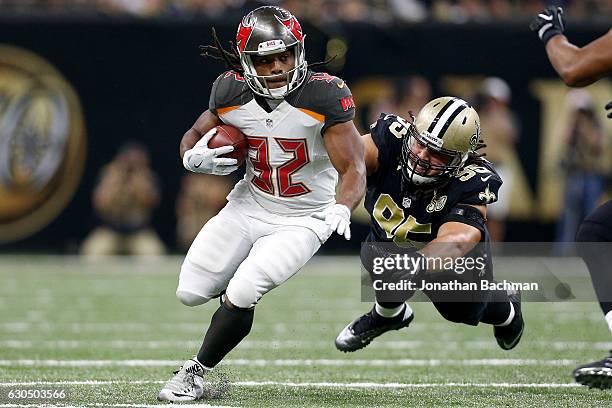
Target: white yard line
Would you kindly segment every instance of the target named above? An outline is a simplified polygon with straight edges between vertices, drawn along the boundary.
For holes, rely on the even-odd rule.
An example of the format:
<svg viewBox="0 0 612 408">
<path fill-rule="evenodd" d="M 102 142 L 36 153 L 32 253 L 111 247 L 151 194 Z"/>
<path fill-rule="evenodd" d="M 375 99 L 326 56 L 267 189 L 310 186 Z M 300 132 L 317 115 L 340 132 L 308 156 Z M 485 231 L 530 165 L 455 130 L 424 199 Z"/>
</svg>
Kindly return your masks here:
<svg viewBox="0 0 612 408">
<path fill-rule="evenodd" d="M 0 404 L 0 408 L 10 408 L 27 407 L 38 408 L 42 407 L 49 408 L 75 408 L 98 407 L 122 407 L 145 408 L 158 408 L 164 405 L 159 404 L 122 404 L 118 403 L 108 404 L 99 403 L 82 405 L 77 406 L 75 405 L 61 405 L 45 403 L 43 404 Z M 186 406 L 190 408 L 234 408 L 236 407 L 214 405 L 204 404 L 190 404 Z"/>
<path fill-rule="evenodd" d="M 272 386 L 298 388 L 312 387 L 317 388 L 386 388 L 396 389 L 417 388 L 432 388 L 455 387 L 467 388 L 471 387 L 486 388 L 565 388 L 582 387 L 578 384 L 574 383 L 471 383 L 457 383 L 453 382 L 443 383 L 399 383 L 395 382 L 387 383 L 365 382 L 294 382 L 272 381 L 240 381 L 231 383 L 235 386 L 250 387 Z M 57 381 L 53 382 L 49 381 L 27 382 L 8 382 L 0 383 L 1 387 L 30 386 L 62 386 L 79 385 L 88 386 L 133 384 L 137 385 L 156 384 L 164 384 L 166 381 L 129 381 Z"/>
<path fill-rule="evenodd" d="M 403 366 L 407 367 L 416 366 L 569 366 L 577 364 L 575 360 L 564 359 L 554 360 L 532 359 L 227 359 L 222 364 L 229 366 L 253 366 L 257 367 L 276 366 L 351 366 L 382 367 Z M 0 360 L 0 366 L 45 367 L 169 367 L 181 365 L 179 361 L 171 360 L 46 360 L 17 359 L 15 360 Z"/>
<path fill-rule="evenodd" d="M 202 341 L 164 340 L 127 340 L 123 339 L 107 340 L 80 340 L 72 339 L 43 341 L 11 339 L 0 340 L 0 348 L 21 349 L 38 349 L 42 348 L 63 349 L 74 349 L 94 347 L 104 349 L 156 349 L 179 348 L 198 348 Z M 481 350 L 485 349 L 496 350 L 499 346 L 492 340 L 477 340 L 455 341 L 434 340 L 430 341 L 421 340 L 387 341 L 373 342 L 368 348 L 399 350 L 412 350 L 426 346 L 437 346 L 452 350 L 469 348 Z M 280 349 L 330 349 L 332 345 L 331 341 L 315 340 L 244 340 L 237 349 L 275 350 Z M 612 350 L 612 342 L 564 341 L 525 341 L 524 344 L 531 348 L 538 348 L 558 350 Z"/>
</svg>

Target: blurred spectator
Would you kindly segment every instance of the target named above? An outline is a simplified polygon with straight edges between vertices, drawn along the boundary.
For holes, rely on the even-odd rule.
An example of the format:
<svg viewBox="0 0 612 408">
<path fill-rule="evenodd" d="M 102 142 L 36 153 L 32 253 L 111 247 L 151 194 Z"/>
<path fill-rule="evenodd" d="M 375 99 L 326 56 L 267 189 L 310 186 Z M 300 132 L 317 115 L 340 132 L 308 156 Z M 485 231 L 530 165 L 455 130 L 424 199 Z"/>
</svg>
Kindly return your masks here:
<svg viewBox="0 0 612 408">
<path fill-rule="evenodd" d="M 207 221 L 218 213 L 226 205 L 226 197 L 232 188 L 233 184 L 227 177 L 221 177 L 212 175 L 189 173 L 184 176 L 182 180 L 176 206 L 177 224 L 177 243 L 181 249 L 187 250 L 202 227 Z"/>
<path fill-rule="evenodd" d="M 389 6 L 393 16 L 401 20 L 412 22 L 417 22 L 425 20 L 428 15 L 428 11 L 425 2 L 417 0 L 388 0 Z"/>
<path fill-rule="evenodd" d="M 488 160 L 492 162 L 503 181 L 497 202 L 488 206 L 487 213 L 487 224 L 492 240 L 500 242 L 504 241 L 506 219 L 509 211 L 514 181 L 514 176 L 510 160 L 517 141 L 518 122 L 514 113 L 510 110 L 509 105 L 511 98 L 511 89 L 505 81 L 496 77 L 490 77 L 483 81 L 481 88 L 474 101 L 481 120 L 482 133 L 487 146 L 484 151 Z"/>
<path fill-rule="evenodd" d="M 160 199 L 160 193 L 155 175 L 149 167 L 149 154 L 144 146 L 134 143 L 126 143 L 119 151 L 115 158 L 102 169 L 99 181 L 94 191 L 93 198 L 93 205 L 100 222 L 100 226 L 90 233 L 83 244 L 81 250 L 82 254 L 88 256 L 112 255 L 119 254 L 142 255 L 159 255 L 165 252 L 164 246 L 151 226 L 152 211 L 158 206 Z"/>
<path fill-rule="evenodd" d="M 420 110 L 432 97 L 431 86 L 428 80 L 422 76 L 414 75 L 398 80 L 395 84 L 394 89 L 394 97 L 391 99 L 383 100 L 373 104 L 370 112 L 369 123 L 376 121 L 381 112 L 396 114 L 410 121 L 410 112 L 416 116 Z"/>
<path fill-rule="evenodd" d="M 97 7 L 102 11 L 111 14 L 119 14 L 124 13 L 142 17 L 150 17 L 158 15 L 164 11 L 167 5 L 165 0 L 97 0 L 98 3 Z"/>
<path fill-rule="evenodd" d="M 588 92 L 581 90 L 573 90 L 568 93 L 567 99 L 570 115 L 570 125 L 564 139 L 564 151 L 561 165 L 566 174 L 564 200 L 562 207 L 562 214 L 558 224 L 557 235 L 557 241 L 562 242 L 574 241 L 577 228 L 586 215 L 595 208 L 598 200 L 603 193 L 605 170 L 605 136 L 601 124 L 597 118 L 594 104 Z"/>
<path fill-rule="evenodd" d="M 417 22 L 428 19 L 456 23 L 475 21 L 508 20 L 525 18 L 539 12 L 548 4 L 562 5 L 573 18 L 587 19 L 609 15 L 612 11 L 612 0 L 559 0 L 555 1 L 543 0 L 311 0 L 307 1 L 293 0 L 108 0 L 0 0 L 0 12 L 13 12 L 43 16 L 48 15 L 49 11 L 66 14 L 91 14 L 100 13 L 112 15 L 129 15 L 144 18 L 150 18 L 169 15 L 190 18 L 195 16 L 204 15 L 216 18 L 223 18 L 231 11 L 238 10 L 242 13 L 265 4 L 277 4 L 290 10 L 302 20 L 307 20 L 316 25 L 339 21 L 385 23 L 395 20 Z"/>
</svg>

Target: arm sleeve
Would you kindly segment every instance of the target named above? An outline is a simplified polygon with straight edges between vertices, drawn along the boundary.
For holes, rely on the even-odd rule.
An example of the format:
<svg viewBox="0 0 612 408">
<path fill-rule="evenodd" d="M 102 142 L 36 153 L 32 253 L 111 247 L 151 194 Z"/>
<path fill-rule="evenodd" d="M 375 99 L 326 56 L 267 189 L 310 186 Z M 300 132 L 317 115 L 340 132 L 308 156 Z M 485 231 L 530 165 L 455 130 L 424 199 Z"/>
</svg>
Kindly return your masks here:
<svg viewBox="0 0 612 408">
<path fill-rule="evenodd" d="M 449 222 L 457 222 L 469 225 L 476 228 L 484 233 L 485 231 L 485 225 L 486 221 L 478 209 L 469 205 L 465 204 L 459 204 L 451 209 L 451 210 L 443 219 L 440 225 Z"/>
</svg>

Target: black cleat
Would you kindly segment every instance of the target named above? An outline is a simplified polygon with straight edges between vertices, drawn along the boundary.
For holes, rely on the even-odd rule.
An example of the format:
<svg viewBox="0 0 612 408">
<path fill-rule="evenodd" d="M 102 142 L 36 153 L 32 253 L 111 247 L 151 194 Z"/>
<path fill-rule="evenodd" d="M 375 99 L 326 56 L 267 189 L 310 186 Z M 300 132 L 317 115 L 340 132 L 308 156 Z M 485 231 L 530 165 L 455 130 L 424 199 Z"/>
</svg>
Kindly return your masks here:
<svg viewBox="0 0 612 408">
<path fill-rule="evenodd" d="M 367 313 L 356 319 L 343 329 L 336 338 L 335 343 L 337 349 L 344 352 L 352 352 L 366 347 L 373 339 L 390 330 L 398 330 L 405 327 L 408 327 L 414 318 L 414 312 L 407 316 L 408 308 L 404 306 L 404 310 L 397 316 L 392 318 L 385 318 L 377 314 L 374 307 Z"/>
<path fill-rule="evenodd" d="M 505 326 L 494 326 L 494 334 L 498 344 L 503 350 L 512 350 L 519 342 L 524 330 L 524 322 L 521 310 L 521 296 L 520 291 L 508 290 L 508 296 L 514 308 L 515 316 L 509 325 Z"/>
<path fill-rule="evenodd" d="M 576 382 L 589 387 L 589 388 L 608 389 L 612 389 L 612 350 L 611 355 L 602 360 L 579 366 L 574 370 L 572 374 Z"/>
</svg>

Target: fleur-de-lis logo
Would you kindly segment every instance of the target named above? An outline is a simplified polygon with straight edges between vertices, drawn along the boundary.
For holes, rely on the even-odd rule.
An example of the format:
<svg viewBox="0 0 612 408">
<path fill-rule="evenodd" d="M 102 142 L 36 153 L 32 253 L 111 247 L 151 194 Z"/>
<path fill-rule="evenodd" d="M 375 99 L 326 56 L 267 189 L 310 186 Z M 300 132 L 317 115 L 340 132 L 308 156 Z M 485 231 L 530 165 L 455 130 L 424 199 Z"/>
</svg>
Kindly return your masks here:
<svg viewBox="0 0 612 408">
<path fill-rule="evenodd" d="M 490 191 L 489 185 L 487 183 L 487 186 L 484 191 L 479 193 L 478 198 L 482 200 L 487 204 L 491 203 L 497 199 L 496 194 Z"/>
<path fill-rule="evenodd" d="M 475 133 L 471 136 L 470 141 L 470 147 L 473 152 L 476 148 L 480 139 L 480 123 L 477 121 L 475 121 L 476 129 L 475 128 Z"/>
</svg>

